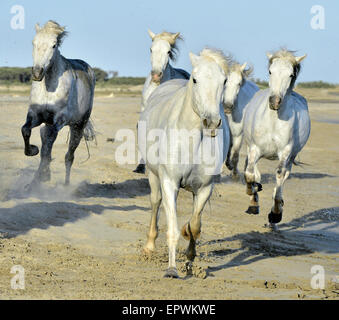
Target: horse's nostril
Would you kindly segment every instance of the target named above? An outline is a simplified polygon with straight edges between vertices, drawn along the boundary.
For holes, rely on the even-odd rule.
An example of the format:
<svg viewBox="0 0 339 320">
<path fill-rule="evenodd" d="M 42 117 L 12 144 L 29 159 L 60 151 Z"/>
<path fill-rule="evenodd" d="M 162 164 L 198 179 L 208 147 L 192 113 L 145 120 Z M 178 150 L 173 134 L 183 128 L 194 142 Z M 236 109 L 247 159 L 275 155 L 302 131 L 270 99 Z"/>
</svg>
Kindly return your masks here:
<svg viewBox="0 0 339 320">
<path fill-rule="evenodd" d="M 204 119 L 203 122 L 204 127 L 208 127 L 208 123 L 207 119 Z"/>
</svg>

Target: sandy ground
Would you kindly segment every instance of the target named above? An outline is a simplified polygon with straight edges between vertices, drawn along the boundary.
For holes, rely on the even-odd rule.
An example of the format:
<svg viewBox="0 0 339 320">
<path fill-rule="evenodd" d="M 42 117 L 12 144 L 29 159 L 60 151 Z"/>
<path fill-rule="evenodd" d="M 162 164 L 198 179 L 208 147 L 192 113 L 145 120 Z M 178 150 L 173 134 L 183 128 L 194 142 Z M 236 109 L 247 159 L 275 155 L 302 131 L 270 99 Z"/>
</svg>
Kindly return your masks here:
<svg viewBox="0 0 339 320">
<path fill-rule="evenodd" d="M 132 172 L 134 165 L 122 167 L 115 162 L 115 151 L 119 144 L 110 140 L 119 128 L 135 128 L 139 115 L 140 97 L 96 97 L 92 116 L 97 130 L 97 145 L 90 143 L 91 158 L 86 162 L 87 152 L 84 141 L 78 148 L 69 187 L 64 187 L 64 158 L 68 129 L 63 129 L 54 145 L 51 181 L 32 194 L 27 194 L 24 187 L 30 182 L 39 162 L 39 157 L 24 157 L 20 128 L 26 117 L 28 97 L 0 96 L 0 299 L 298 299 L 339 299 L 339 100 L 325 100 L 323 93 L 320 99 L 309 103 L 312 122 L 311 138 L 298 159 L 308 165 L 293 168 L 293 172 L 286 184 L 284 216 L 278 233 L 265 228 L 274 185 L 274 172 L 277 162 L 262 160 L 259 166 L 262 173 L 264 190 L 260 193 L 261 213 L 257 216 L 245 215 L 249 200 L 243 184 L 231 182 L 226 168 L 220 183 L 216 185 L 210 203 L 204 211 L 202 235 L 198 245 L 193 277 L 186 277 L 184 270 L 186 241 L 180 238 L 177 258 L 181 279 L 164 279 L 163 274 L 167 267 L 166 220 L 162 212 L 160 222 L 160 235 L 157 241 L 157 252 L 150 258 L 140 253 L 146 237 L 150 216 L 149 189 L 147 177 Z M 192 195 L 182 189 L 178 203 L 179 228 L 188 220 L 192 209 Z M 11 290 L 11 267 L 21 265 L 25 270 L 25 290 Z M 311 289 L 311 267 L 321 265 L 325 271 L 325 290 Z M 34 129 L 31 142 L 40 146 L 39 129 Z M 242 154 L 239 168 L 243 168 L 244 154 Z"/>
</svg>

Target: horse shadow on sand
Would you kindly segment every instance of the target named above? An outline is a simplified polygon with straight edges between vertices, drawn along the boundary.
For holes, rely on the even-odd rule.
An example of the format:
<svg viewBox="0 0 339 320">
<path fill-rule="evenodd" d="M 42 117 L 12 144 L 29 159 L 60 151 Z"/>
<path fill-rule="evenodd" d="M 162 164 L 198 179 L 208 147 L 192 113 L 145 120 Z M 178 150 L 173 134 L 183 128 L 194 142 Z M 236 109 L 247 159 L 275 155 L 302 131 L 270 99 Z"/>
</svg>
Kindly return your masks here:
<svg viewBox="0 0 339 320">
<path fill-rule="evenodd" d="M 11 208 L 0 208 L 0 238 L 11 238 L 26 233 L 32 229 L 36 228 L 41 229 L 46 229 L 53 225 L 59 227 L 69 223 L 77 222 L 77 220 L 84 219 L 93 214 L 100 215 L 106 210 L 119 211 L 132 211 L 136 210 L 149 211 L 149 208 L 142 207 L 137 205 L 117 206 L 113 205 L 109 206 L 94 204 L 95 205 L 78 204 L 71 202 L 56 201 L 58 202 L 40 202 L 20 203 Z"/>
<path fill-rule="evenodd" d="M 310 213 L 286 223 L 279 225 L 279 231 L 272 231 L 268 229 L 264 232 L 252 231 L 235 235 L 230 237 L 208 241 L 199 245 L 206 251 L 201 256 L 202 260 L 204 255 L 215 260 L 217 262 L 222 260 L 222 264 L 207 267 L 209 273 L 238 266 L 248 265 L 268 258 L 294 256 L 310 254 L 316 252 L 327 254 L 339 254 L 339 207 L 331 207 L 318 210 Z M 228 262 L 224 263 L 228 256 L 231 256 Z"/>
<path fill-rule="evenodd" d="M 291 172 L 288 178 L 288 180 L 293 179 L 298 179 L 302 180 L 307 179 L 316 179 L 331 178 L 335 178 L 335 176 L 323 173 L 305 172 Z M 276 182 L 276 178 L 275 174 L 266 173 L 262 173 L 261 176 L 261 183 L 263 184 L 274 183 Z M 230 183 L 234 182 L 229 174 L 225 174 L 227 175 L 222 176 L 220 180 L 217 182 L 222 183 Z M 237 180 L 244 184 L 245 184 L 245 180 L 244 175 L 242 172 Z"/>
<path fill-rule="evenodd" d="M 133 198 L 150 194 L 150 189 L 148 179 L 144 178 L 139 179 L 129 179 L 122 182 L 104 183 L 95 183 L 91 184 L 86 182 L 81 183 L 73 193 L 76 197 L 81 198 L 101 197 L 108 198 L 121 198 L 125 199 L 129 198 Z"/>
</svg>

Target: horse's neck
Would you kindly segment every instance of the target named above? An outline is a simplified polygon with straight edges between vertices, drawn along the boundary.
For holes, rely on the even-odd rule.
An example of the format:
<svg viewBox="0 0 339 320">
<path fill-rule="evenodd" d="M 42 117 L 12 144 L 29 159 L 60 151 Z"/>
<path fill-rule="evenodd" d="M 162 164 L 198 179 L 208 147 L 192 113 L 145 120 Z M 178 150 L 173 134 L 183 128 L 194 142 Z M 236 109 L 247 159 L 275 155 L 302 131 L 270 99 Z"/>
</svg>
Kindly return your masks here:
<svg viewBox="0 0 339 320">
<path fill-rule="evenodd" d="M 58 86 L 60 77 L 61 77 L 67 68 L 67 60 L 61 55 L 59 51 L 57 51 L 56 54 L 55 58 L 53 63 L 47 72 L 44 78 L 44 83 L 47 91 L 51 91 L 49 90 L 55 91 Z"/>
<path fill-rule="evenodd" d="M 240 89 L 237 97 L 235 101 L 233 111 L 232 113 L 233 117 L 237 117 L 241 116 L 242 117 L 243 110 L 249 101 L 250 99 L 250 90 L 248 80 L 244 79 L 244 81 Z"/>
<path fill-rule="evenodd" d="M 196 111 L 194 105 L 192 97 L 192 82 L 193 81 L 189 80 L 186 85 L 185 98 L 184 96 L 183 106 L 182 108 L 179 116 L 178 127 L 182 129 L 192 130 L 193 129 L 201 129 L 201 120 Z"/>
<path fill-rule="evenodd" d="M 169 80 L 173 78 L 173 76 L 172 76 L 174 72 L 173 68 L 170 64 L 169 61 L 168 63 L 164 71 L 164 72 L 161 82 L 162 83 Z"/>
</svg>

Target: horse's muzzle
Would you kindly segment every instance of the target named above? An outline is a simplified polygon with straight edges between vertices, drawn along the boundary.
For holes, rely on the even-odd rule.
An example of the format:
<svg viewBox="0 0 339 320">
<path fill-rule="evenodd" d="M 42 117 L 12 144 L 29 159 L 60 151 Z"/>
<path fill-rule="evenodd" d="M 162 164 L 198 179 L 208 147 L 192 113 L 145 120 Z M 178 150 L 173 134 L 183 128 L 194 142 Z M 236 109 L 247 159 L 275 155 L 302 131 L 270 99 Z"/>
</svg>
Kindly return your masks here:
<svg viewBox="0 0 339 320">
<path fill-rule="evenodd" d="M 224 113 L 227 114 L 231 114 L 233 110 L 233 104 L 229 103 L 224 103 L 223 105 L 224 109 Z"/>
<path fill-rule="evenodd" d="M 163 72 L 156 72 L 152 71 L 151 74 L 152 82 L 159 84 L 160 83 L 163 76 Z"/>
<path fill-rule="evenodd" d="M 203 121 L 202 121 L 205 133 L 206 133 L 213 138 L 217 136 L 218 132 L 218 130 L 217 129 L 221 127 L 222 123 L 222 121 L 219 117 L 218 121 L 212 121 L 208 119 L 203 119 Z"/>
<path fill-rule="evenodd" d="M 279 110 L 282 100 L 281 97 L 277 96 L 270 96 L 269 99 L 269 106 L 271 110 L 275 110 L 275 111 Z"/>
<path fill-rule="evenodd" d="M 42 80 L 44 76 L 44 68 L 36 67 L 32 67 L 32 80 L 35 81 L 42 81 Z"/>
</svg>

